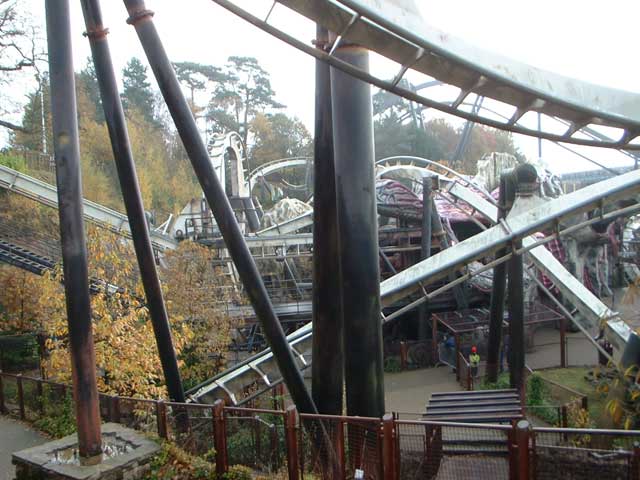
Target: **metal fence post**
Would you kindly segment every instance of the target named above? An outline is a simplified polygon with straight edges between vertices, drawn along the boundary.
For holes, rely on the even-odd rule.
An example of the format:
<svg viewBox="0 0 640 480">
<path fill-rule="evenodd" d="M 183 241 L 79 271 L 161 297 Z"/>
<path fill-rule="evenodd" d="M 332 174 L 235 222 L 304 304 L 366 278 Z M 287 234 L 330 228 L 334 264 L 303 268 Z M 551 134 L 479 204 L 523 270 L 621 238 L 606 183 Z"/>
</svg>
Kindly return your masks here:
<svg viewBox="0 0 640 480">
<path fill-rule="evenodd" d="M 0 370 L 0 413 L 6 413 L 6 409 L 5 402 L 4 393 L 3 382 L 4 376 Z"/>
<path fill-rule="evenodd" d="M 290 405 L 285 412 L 285 428 L 287 456 L 287 460 L 288 476 L 289 480 L 299 480 L 299 459 L 298 452 L 297 429 L 297 420 L 298 418 L 297 411 L 294 405 Z"/>
<path fill-rule="evenodd" d="M 633 448 L 633 455 L 631 461 L 631 467 L 630 478 L 635 479 L 640 478 L 640 445 L 636 441 Z"/>
<path fill-rule="evenodd" d="M 20 419 L 23 420 L 26 418 L 25 412 L 24 399 L 22 376 L 21 374 L 16 375 L 17 387 L 18 401 L 19 405 Z"/>
<path fill-rule="evenodd" d="M 529 464 L 529 444 L 531 432 L 530 430 L 531 426 L 527 420 L 520 420 L 516 425 L 516 438 L 518 461 L 518 473 L 517 480 L 529 480 L 530 465 Z"/>
<path fill-rule="evenodd" d="M 408 361 L 407 360 L 408 354 L 408 350 L 407 345 L 405 341 L 401 341 L 400 344 L 400 356 L 401 370 L 406 370 Z"/>
<path fill-rule="evenodd" d="M 213 410 L 214 432 L 214 445 L 216 452 L 216 472 L 219 476 L 225 474 L 228 470 L 228 460 L 226 438 L 226 429 L 224 407 L 224 400 L 219 399 L 214 403 Z"/>
<path fill-rule="evenodd" d="M 397 467 L 398 453 L 396 450 L 396 445 L 395 438 L 396 434 L 395 429 L 395 422 L 392 414 L 388 413 L 383 416 L 383 457 L 384 479 L 387 480 L 396 480 L 398 477 L 398 471 Z"/>
<path fill-rule="evenodd" d="M 116 423 L 120 423 L 120 411 L 119 396 L 111 396 L 109 402 L 110 421 Z"/>
<path fill-rule="evenodd" d="M 38 406 L 40 414 L 44 414 L 44 397 L 42 380 L 37 378 L 36 382 L 37 388 L 38 402 Z"/>
<path fill-rule="evenodd" d="M 156 406 L 157 428 L 159 437 L 164 439 L 168 439 L 167 424 L 167 414 L 166 405 L 163 400 L 159 400 L 156 402 Z"/>
<path fill-rule="evenodd" d="M 338 465 L 337 469 L 340 474 L 340 478 L 346 478 L 346 465 L 345 448 L 345 444 L 344 431 L 345 425 L 344 421 L 340 419 L 337 426 L 335 439 L 336 449 L 336 453 Z"/>
</svg>

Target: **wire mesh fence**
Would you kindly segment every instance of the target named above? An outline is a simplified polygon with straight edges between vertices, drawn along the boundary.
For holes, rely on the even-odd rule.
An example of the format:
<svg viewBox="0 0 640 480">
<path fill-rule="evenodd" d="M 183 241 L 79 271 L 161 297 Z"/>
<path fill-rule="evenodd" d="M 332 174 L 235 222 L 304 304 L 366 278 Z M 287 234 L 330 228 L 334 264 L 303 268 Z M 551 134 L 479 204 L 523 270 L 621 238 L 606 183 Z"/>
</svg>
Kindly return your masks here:
<svg viewBox="0 0 640 480">
<path fill-rule="evenodd" d="M 532 480 L 557 478 L 560 471 L 565 479 L 590 478 L 640 479 L 640 431 L 536 427 L 517 425 L 471 424 L 417 420 L 405 414 L 398 416 L 386 415 L 384 419 L 298 414 L 291 405 L 286 411 L 254 408 L 225 407 L 221 400 L 214 405 L 188 404 L 112 396 L 100 394 L 100 413 L 103 421 L 116 421 L 127 426 L 168 439 L 184 450 L 216 464 L 217 471 L 224 473 L 232 464 L 251 467 L 258 476 L 297 479 L 363 478 L 368 479 L 455 479 L 470 476 L 491 479 L 522 478 L 522 468 Z M 4 413 L 30 421 L 69 414 L 72 409 L 71 388 L 53 382 L 0 372 L 0 406 Z M 549 407 L 554 417 L 547 424 L 567 425 L 565 408 Z M 264 402 L 279 405 L 278 394 Z"/>
<path fill-rule="evenodd" d="M 513 431 L 512 426 L 451 424 L 434 422 L 423 422 L 396 420 L 397 441 L 397 449 L 399 453 L 399 478 L 404 479 L 432 478 L 445 479 L 455 479 L 468 477 L 500 479 L 509 478 L 510 464 L 513 452 L 511 436 Z"/>
<path fill-rule="evenodd" d="M 284 412 L 280 411 L 261 409 L 247 409 L 228 407 L 225 411 L 226 441 L 229 465 L 244 465 L 266 473 L 273 473 L 279 471 L 286 463 L 286 454 L 287 448 L 285 439 Z"/>
<path fill-rule="evenodd" d="M 562 477 L 567 480 L 591 478 L 624 479 L 640 478 L 640 457 L 638 449 L 640 442 L 640 432 L 567 429 L 538 428 L 532 431 L 531 477 L 541 480 L 558 478 L 558 473 L 562 471 Z"/>
<path fill-rule="evenodd" d="M 360 418 L 319 415 L 309 415 L 301 414 L 300 419 L 300 426 L 297 437 L 299 458 L 299 466 L 302 478 L 351 478 L 384 479 L 382 449 L 382 433 L 380 420 L 373 418 Z"/>
</svg>

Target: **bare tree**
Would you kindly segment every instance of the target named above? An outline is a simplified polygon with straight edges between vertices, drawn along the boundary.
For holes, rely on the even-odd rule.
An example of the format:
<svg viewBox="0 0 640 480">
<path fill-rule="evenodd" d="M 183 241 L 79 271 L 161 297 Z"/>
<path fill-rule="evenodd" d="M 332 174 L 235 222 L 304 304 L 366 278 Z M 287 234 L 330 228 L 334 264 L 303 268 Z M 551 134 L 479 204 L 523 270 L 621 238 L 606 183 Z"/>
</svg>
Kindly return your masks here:
<svg viewBox="0 0 640 480">
<path fill-rule="evenodd" d="M 33 71 L 39 79 L 38 62 L 44 58 L 44 54 L 37 27 L 33 23 L 32 19 L 26 14 L 28 10 L 21 0 L 0 0 L 0 93 L 0 126 L 11 130 L 26 131 L 23 127 L 3 118 L 12 113 L 11 108 L 17 103 L 10 97 L 17 92 L 8 87 L 18 78 L 22 78 L 25 72 Z"/>
</svg>

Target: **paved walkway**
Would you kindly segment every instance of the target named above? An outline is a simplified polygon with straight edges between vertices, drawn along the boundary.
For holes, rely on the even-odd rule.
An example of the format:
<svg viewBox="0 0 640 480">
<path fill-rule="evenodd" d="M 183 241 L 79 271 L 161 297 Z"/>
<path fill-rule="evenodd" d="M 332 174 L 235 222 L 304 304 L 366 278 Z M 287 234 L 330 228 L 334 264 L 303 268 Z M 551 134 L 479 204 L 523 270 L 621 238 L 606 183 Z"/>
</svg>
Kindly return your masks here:
<svg viewBox="0 0 640 480">
<path fill-rule="evenodd" d="M 11 462 L 11 456 L 13 452 L 45 443 L 49 440 L 22 423 L 0 414 L 0 480 L 10 480 L 14 478 L 14 468 Z"/>
<path fill-rule="evenodd" d="M 424 412 L 425 406 L 432 392 L 458 391 L 462 390 L 450 367 L 440 367 L 385 374 L 385 396 L 386 410 L 411 414 L 418 414 Z M 555 367 L 560 365 L 560 338 L 559 331 L 551 326 L 538 329 L 535 333 L 533 350 L 526 354 L 526 363 L 533 369 Z M 596 365 L 598 360 L 596 349 L 581 332 L 567 334 L 567 344 L 568 366 L 575 366 Z M 401 418 L 412 418 L 412 415 L 401 415 Z M 420 417 L 413 415 L 414 419 Z M 592 334 L 596 334 L 595 328 Z"/>
</svg>

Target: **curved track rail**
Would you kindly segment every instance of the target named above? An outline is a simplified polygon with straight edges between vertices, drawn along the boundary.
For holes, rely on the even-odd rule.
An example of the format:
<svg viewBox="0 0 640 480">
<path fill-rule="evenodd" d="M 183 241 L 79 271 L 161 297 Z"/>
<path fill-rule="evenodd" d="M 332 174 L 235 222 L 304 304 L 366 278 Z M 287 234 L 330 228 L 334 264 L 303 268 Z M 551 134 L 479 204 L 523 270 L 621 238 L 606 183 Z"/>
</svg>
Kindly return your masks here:
<svg viewBox="0 0 640 480">
<path fill-rule="evenodd" d="M 298 39 L 228 0 L 212 0 L 226 9 L 284 42 L 357 78 L 427 107 L 495 128 L 554 141 L 583 145 L 640 150 L 640 144 L 634 141 L 640 134 L 640 95 L 593 84 L 542 70 L 496 54 L 479 49 L 426 24 L 411 0 L 281 0 L 277 2 L 303 15 L 340 36 L 327 52 L 309 45 L 306 41 Z M 341 41 L 359 44 L 399 64 L 398 72 L 392 80 L 382 79 L 343 61 L 332 54 Z M 404 87 L 401 82 L 409 69 L 420 72 L 457 89 L 457 93 L 451 100 L 443 101 L 428 96 L 429 88 L 423 94 Z M 512 111 L 507 121 L 496 120 L 481 108 L 476 112 L 465 109 L 462 104 L 472 95 L 485 97 L 501 103 Z M 527 125 L 527 117 L 542 112 L 547 118 L 562 120 L 570 125 L 562 134 L 552 128 L 541 130 Z M 583 129 L 599 125 L 618 129 L 618 139 L 595 138 L 584 135 Z M 557 126 L 557 122 L 543 122 L 551 127 Z"/>
<path fill-rule="evenodd" d="M 547 239 L 573 232 L 603 218 L 612 218 L 616 215 L 630 214 L 640 210 L 640 205 L 636 204 L 608 215 L 583 222 L 561 230 L 560 224 L 562 220 L 601 206 L 605 201 L 610 203 L 620 199 L 640 194 L 640 171 L 635 171 L 607 180 L 561 197 L 506 220 L 417 264 L 380 283 L 382 306 L 389 306 L 421 290 L 423 285 L 445 277 L 453 270 L 465 270 L 467 263 L 496 253 L 499 249 L 512 245 L 518 240 L 523 239 L 523 249 L 516 251 L 512 250 L 506 255 L 486 265 L 484 271 L 508 260 L 513 255 L 529 252 L 537 267 L 552 279 L 556 285 L 588 319 L 605 324 L 607 337 L 618 349 L 623 349 L 631 332 L 630 327 L 590 292 L 574 277 L 541 245 L 545 242 L 536 240 L 529 235 L 544 230 L 552 230 L 556 232 Z M 219 396 L 221 390 L 226 392 L 235 404 L 248 400 L 239 396 L 244 387 L 258 382 L 263 391 L 280 382 L 279 374 L 272 357 L 268 349 L 194 388 L 190 393 L 191 398 L 199 402 L 211 401 Z M 445 190 L 455 198 L 468 204 L 494 222 L 497 218 L 497 208 L 470 189 L 454 181 Z M 287 337 L 302 369 L 311 364 L 309 354 L 312 335 L 312 325 L 308 324 Z M 387 322 L 451 288 L 457 283 L 471 277 L 471 273 L 467 272 L 462 277 L 415 301 L 382 321 Z"/>
</svg>

